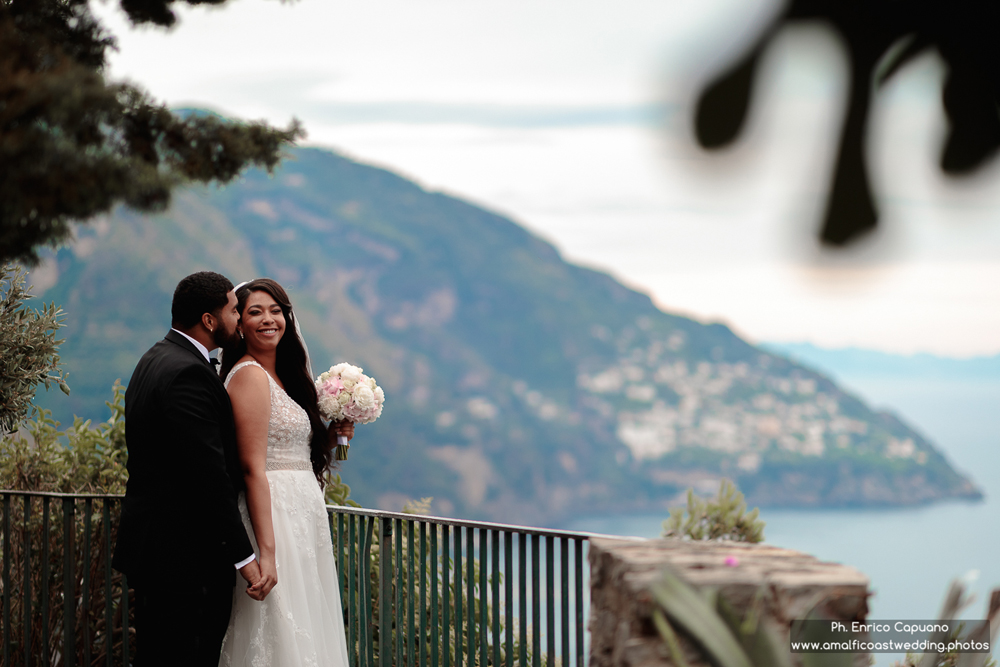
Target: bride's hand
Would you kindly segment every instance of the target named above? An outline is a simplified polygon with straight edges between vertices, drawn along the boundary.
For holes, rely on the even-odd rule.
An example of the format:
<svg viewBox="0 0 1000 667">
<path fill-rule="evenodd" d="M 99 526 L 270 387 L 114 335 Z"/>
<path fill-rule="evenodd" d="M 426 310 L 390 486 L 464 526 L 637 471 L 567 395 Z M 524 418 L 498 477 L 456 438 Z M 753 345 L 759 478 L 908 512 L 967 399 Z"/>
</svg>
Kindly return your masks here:
<svg viewBox="0 0 1000 667">
<path fill-rule="evenodd" d="M 331 440 L 335 440 L 337 435 L 345 436 L 348 440 L 352 439 L 355 433 L 355 424 L 349 420 L 343 420 L 330 423 L 329 432 Z"/>
<path fill-rule="evenodd" d="M 276 565 L 272 559 L 262 557 L 260 560 L 260 577 L 255 584 L 247 588 L 247 594 L 252 598 L 261 602 L 265 598 L 277 583 Z"/>
</svg>

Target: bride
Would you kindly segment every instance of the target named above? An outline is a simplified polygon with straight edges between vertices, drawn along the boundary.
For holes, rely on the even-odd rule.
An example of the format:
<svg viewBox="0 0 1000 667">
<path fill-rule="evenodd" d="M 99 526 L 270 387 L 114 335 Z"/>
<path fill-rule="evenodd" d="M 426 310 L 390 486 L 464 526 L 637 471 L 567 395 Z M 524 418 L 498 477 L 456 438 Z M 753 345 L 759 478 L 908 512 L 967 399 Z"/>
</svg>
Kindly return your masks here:
<svg viewBox="0 0 1000 667">
<path fill-rule="evenodd" d="M 305 348 L 298 335 L 288 295 L 277 282 L 264 277 L 237 287 L 240 341 L 224 352 L 221 373 L 231 397 L 241 464 L 246 483 L 246 494 L 240 496 L 240 508 L 262 573 L 255 587 L 259 603 L 237 588 L 220 660 L 220 667 L 265 665 L 269 667 L 329 666 L 347 667 L 348 661 L 342 610 L 327 512 L 321 487 L 323 473 L 329 468 L 336 434 L 353 437 L 353 423 L 332 424 L 329 433 L 321 421 L 314 384 L 309 374 Z"/>
</svg>

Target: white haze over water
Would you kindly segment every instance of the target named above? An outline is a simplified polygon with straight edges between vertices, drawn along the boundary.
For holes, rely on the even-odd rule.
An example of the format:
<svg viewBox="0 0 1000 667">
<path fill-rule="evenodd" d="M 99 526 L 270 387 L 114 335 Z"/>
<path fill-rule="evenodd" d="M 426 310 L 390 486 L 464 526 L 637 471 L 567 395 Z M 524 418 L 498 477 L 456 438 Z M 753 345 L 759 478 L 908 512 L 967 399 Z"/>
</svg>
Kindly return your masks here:
<svg viewBox="0 0 1000 667">
<path fill-rule="evenodd" d="M 509 215 L 558 246 L 568 259 L 607 271 L 648 294 L 665 309 L 728 323 L 751 340 L 808 340 L 821 345 L 967 356 L 1000 352 L 1000 222 L 993 211 L 1000 202 L 1000 177 L 994 164 L 973 180 L 951 182 L 936 172 L 936 151 L 944 129 L 938 93 L 943 67 L 932 57 L 924 58 L 892 82 L 875 110 L 872 126 L 872 169 L 883 215 L 881 231 L 849 253 L 821 252 L 815 239 L 846 82 L 843 57 L 831 36 L 814 27 L 784 34 L 767 58 L 748 132 L 737 146 L 718 156 L 697 149 L 690 132 L 691 107 L 698 88 L 776 9 L 772 0 L 669 1 L 381 0 L 354 4 L 338 0 L 240 0 L 216 9 L 180 7 L 180 25 L 173 30 L 129 29 L 113 4 L 97 6 L 120 38 L 120 52 L 112 56 L 109 76 L 133 80 L 173 106 L 195 105 L 246 118 L 265 118 L 282 125 L 295 115 L 305 122 L 309 145 L 328 146 Z"/>
</svg>

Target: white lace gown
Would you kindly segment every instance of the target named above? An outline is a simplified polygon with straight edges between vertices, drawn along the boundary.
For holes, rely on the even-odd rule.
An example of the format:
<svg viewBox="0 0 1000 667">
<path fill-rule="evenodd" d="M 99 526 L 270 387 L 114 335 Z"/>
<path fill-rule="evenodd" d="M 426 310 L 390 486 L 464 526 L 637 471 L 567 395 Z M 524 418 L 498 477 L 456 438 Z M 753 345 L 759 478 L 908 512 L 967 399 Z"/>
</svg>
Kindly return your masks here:
<svg viewBox="0 0 1000 667">
<path fill-rule="evenodd" d="M 241 579 L 235 588 L 232 614 L 224 641 L 220 662 L 220 667 L 348 667 L 348 659 L 341 601 L 328 519 L 323 496 L 312 470 L 309 455 L 310 422 L 305 411 L 268 375 L 271 398 L 271 410 L 268 432 L 266 474 L 269 483 L 278 582 L 262 603 L 247 596 Z M 259 552 L 243 493 L 238 500 L 243 520 L 257 556 Z M 226 383 L 245 366 L 259 364 L 249 361 L 236 365 L 226 378 Z"/>
</svg>

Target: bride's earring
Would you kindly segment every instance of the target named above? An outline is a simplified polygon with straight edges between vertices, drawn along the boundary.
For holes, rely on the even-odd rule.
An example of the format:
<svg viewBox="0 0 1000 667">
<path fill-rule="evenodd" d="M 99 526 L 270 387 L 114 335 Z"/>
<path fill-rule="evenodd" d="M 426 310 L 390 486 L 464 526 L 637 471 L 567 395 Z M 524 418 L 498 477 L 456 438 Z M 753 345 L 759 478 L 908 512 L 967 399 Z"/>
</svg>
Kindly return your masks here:
<svg viewBox="0 0 1000 667">
<path fill-rule="evenodd" d="M 241 339 L 245 338 L 243 333 L 242 330 L 238 330 L 240 331 L 238 332 Z"/>
</svg>

